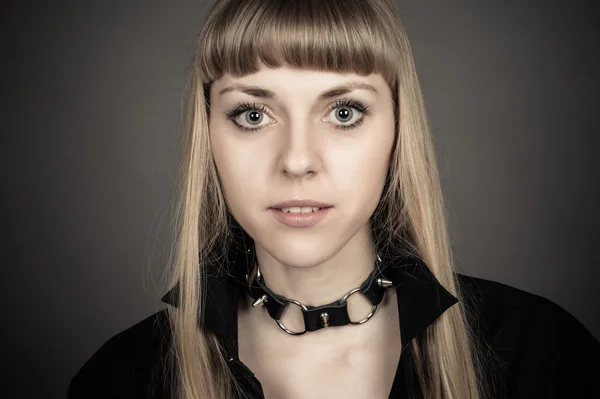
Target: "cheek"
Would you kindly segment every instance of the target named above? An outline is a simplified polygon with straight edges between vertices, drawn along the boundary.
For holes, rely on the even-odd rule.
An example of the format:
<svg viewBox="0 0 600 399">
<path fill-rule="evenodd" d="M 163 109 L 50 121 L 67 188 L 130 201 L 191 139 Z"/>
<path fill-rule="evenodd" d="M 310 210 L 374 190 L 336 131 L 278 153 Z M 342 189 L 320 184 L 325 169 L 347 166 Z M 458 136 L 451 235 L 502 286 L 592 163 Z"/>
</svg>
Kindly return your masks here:
<svg viewBox="0 0 600 399">
<path fill-rule="evenodd" d="M 336 171 L 336 175 L 334 179 L 339 186 L 339 190 L 347 194 L 343 196 L 350 199 L 357 198 L 354 202 L 369 203 L 373 202 L 377 203 L 385 182 L 389 167 L 389 156 L 393 142 L 393 133 L 387 135 L 378 135 L 375 137 L 367 138 L 349 151 L 337 154 Z"/>
<path fill-rule="evenodd" d="M 240 207 L 240 204 L 251 202 L 253 197 L 257 196 L 257 187 L 260 187 L 258 180 L 260 173 L 258 173 L 260 159 L 256 157 L 256 152 L 244 150 L 244 147 L 234 142 L 227 137 L 213 137 L 211 141 L 212 152 L 223 190 L 227 203 L 233 210 Z"/>
<path fill-rule="evenodd" d="M 374 210 L 379 202 L 387 174 L 388 166 L 384 158 L 379 156 L 365 156 L 350 169 L 346 171 L 344 182 L 344 189 L 348 194 L 343 197 L 348 199 L 357 213 L 365 212 L 369 213 Z"/>
</svg>

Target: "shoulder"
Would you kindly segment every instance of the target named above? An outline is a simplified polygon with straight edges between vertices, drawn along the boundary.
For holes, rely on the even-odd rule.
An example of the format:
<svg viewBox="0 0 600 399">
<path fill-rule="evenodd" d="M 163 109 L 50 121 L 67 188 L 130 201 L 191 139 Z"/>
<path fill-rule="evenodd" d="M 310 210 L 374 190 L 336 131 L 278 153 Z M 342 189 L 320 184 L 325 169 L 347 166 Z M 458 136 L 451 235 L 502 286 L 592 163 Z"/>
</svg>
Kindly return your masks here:
<svg viewBox="0 0 600 399">
<path fill-rule="evenodd" d="M 457 273 L 462 295 L 465 297 L 467 308 L 478 313 L 484 318 L 483 322 L 490 323 L 498 322 L 507 317 L 518 317 L 529 318 L 532 316 L 538 315 L 540 311 L 544 313 L 550 313 L 555 315 L 566 316 L 568 312 L 552 301 L 544 297 L 500 282 L 466 275 Z"/>
<path fill-rule="evenodd" d="M 527 334 L 537 330 L 544 329 L 544 336 L 548 337 L 553 332 L 562 334 L 554 338 L 565 338 L 583 335 L 597 342 L 579 320 L 561 306 L 547 298 L 500 282 L 465 275 L 457 274 L 467 311 L 472 313 L 471 317 L 474 322 L 478 323 L 479 327 L 491 334 L 488 338 L 493 341 L 499 339 L 502 335 L 501 326 L 507 327 L 512 326 L 514 330 Z M 553 327 L 550 331 L 549 327 Z"/>
<path fill-rule="evenodd" d="M 167 309 L 155 313 L 127 329 L 115 335 L 109 339 L 96 351 L 71 380 L 68 392 L 68 399 L 111 397 L 112 398 L 152 397 L 164 397 L 163 390 L 168 389 L 165 366 L 166 355 L 170 347 L 171 333 Z"/>
<path fill-rule="evenodd" d="M 495 281 L 458 274 L 458 279 L 465 302 L 467 317 L 479 339 L 480 351 L 487 355 L 484 360 L 496 379 L 503 379 L 505 390 L 502 394 L 534 398 L 583 397 L 591 392 L 592 385 L 600 375 L 600 343 L 579 320 L 558 304 L 544 297 Z"/>
</svg>

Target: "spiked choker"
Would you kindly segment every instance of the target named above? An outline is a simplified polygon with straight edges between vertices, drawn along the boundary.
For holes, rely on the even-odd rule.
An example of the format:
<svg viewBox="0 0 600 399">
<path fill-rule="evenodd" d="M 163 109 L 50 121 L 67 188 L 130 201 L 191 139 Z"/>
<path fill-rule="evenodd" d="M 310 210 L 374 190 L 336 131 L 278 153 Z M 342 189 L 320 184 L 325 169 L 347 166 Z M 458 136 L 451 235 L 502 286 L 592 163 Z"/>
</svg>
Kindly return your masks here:
<svg viewBox="0 0 600 399">
<path fill-rule="evenodd" d="M 392 282 L 384 278 L 380 270 L 381 258 L 377 254 L 377 261 L 374 269 L 360 286 L 351 290 L 340 299 L 325 305 L 315 306 L 305 305 L 296 300 L 287 298 L 275 293 L 265 285 L 263 276 L 261 275 L 258 263 L 256 263 L 257 271 L 252 281 L 248 281 L 248 293 L 253 300 L 252 307 L 264 306 L 268 313 L 282 330 L 291 335 L 300 335 L 327 327 L 363 324 L 373 316 L 384 296 L 385 289 L 392 286 Z M 347 302 L 348 298 L 355 293 L 360 293 L 368 299 L 372 306 L 371 311 L 364 319 L 357 321 L 351 320 L 348 313 Z M 304 322 L 304 331 L 291 331 L 281 321 L 284 312 L 290 304 L 300 307 Z"/>
</svg>

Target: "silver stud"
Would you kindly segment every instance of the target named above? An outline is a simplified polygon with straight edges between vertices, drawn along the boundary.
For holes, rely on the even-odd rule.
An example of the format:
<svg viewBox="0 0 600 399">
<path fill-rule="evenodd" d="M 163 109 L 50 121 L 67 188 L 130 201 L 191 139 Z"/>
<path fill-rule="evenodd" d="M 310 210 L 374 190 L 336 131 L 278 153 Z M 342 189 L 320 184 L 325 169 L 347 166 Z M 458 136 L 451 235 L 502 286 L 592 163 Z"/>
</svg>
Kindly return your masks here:
<svg viewBox="0 0 600 399">
<path fill-rule="evenodd" d="M 325 312 L 320 315 L 320 316 L 323 327 L 328 327 L 329 325 L 329 317 L 328 313 Z"/>
<path fill-rule="evenodd" d="M 260 306 L 267 302 L 267 296 L 268 295 L 264 294 L 253 302 L 252 305 L 254 307 Z"/>
<path fill-rule="evenodd" d="M 382 278 L 378 278 L 377 280 L 377 284 L 385 288 L 389 287 L 393 285 L 392 281 L 387 280 Z"/>
</svg>

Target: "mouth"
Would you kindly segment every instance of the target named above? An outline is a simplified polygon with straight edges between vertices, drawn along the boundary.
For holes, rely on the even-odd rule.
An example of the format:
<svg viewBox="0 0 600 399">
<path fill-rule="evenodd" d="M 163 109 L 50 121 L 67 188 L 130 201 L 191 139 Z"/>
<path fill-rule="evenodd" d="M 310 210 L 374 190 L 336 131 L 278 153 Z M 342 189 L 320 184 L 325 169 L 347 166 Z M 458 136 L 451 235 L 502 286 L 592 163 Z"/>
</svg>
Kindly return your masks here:
<svg viewBox="0 0 600 399">
<path fill-rule="evenodd" d="M 299 214 L 307 214 L 317 212 L 321 210 L 327 209 L 333 207 L 331 206 L 324 206 L 320 207 L 293 207 L 273 208 L 269 208 L 276 211 L 280 211 L 284 213 Z"/>
<path fill-rule="evenodd" d="M 334 206 L 328 206 L 324 207 L 300 207 L 278 208 L 269 208 L 269 210 L 275 217 L 278 222 L 289 227 L 300 228 L 304 228 L 313 226 L 324 220 L 331 211 Z"/>
</svg>

